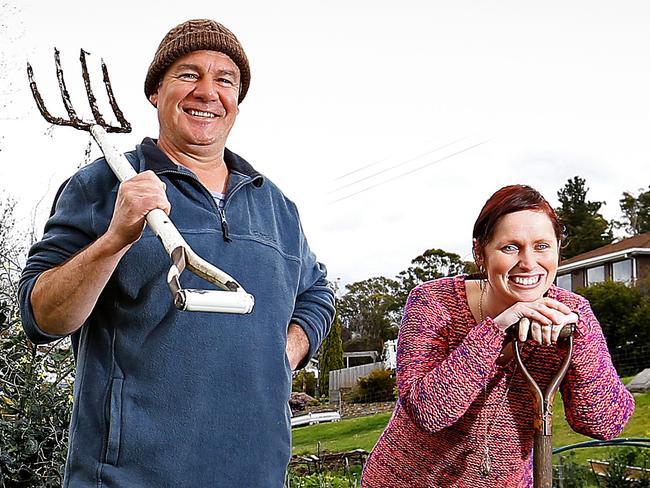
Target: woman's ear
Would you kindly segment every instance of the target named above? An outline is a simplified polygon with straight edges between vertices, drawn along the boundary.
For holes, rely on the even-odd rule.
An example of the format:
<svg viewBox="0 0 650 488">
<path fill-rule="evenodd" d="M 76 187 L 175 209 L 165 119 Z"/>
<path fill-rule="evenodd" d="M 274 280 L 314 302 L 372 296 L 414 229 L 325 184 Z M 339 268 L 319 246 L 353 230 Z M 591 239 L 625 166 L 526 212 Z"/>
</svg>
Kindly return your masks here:
<svg viewBox="0 0 650 488">
<path fill-rule="evenodd" d="M 472 244 L 472 252 L 474 260 L 476 264 L 479 268 L 483 265 L 483 260 L 481 250 L 477 239 L 473 237 Z"/>
</svg>

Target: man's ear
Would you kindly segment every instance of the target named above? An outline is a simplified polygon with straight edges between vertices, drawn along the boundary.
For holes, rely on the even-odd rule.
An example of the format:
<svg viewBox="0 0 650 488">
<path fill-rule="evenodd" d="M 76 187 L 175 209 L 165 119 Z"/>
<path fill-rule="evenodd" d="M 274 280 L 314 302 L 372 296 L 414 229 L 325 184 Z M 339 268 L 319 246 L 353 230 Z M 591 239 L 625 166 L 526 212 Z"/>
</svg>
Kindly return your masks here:
<svg viewBox="0 0 650 488">
<path fill-rule="evenodd" d="M 158 94 L 157 91 L 156 91 L 149 96 L 149 100 L 151 104 L 155 107 L 157 107 Z"/>
</svg>

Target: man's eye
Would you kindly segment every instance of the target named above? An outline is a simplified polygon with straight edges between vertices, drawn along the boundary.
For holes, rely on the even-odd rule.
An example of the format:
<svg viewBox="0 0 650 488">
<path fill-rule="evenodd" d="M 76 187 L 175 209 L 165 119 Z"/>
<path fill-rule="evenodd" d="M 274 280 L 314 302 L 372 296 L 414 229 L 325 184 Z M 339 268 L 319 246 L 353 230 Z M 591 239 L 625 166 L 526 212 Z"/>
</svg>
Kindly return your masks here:
<svg viewBox="0 0 650 488">
<path fill-rule="evenodd" d="M 512 244 L 505 245 L 507 246 L 502 247 L 502 251 L 508 253 L 516 252 L 518 250 L 517 246 L 516 246 Z"/>
<path fill-rule="evenodd" d="M 220 83 L 229 86 L 233 86 L 234 84 L 234 83 L 231 79 L 225 78 L 219 78 L 218 81 Z"/>
<path fill-rule="evenodd" d="M 198 75 L 197 75 L 194 73 L 181 73 L 179 76 L 179 78 L 189 80 L 193 80 L 198 79 Z"/>
<path fill-rule="evenodd" d="M 539 250 L 545 250 L 550 248 L 550 245 L 547 243 L 539 243 L 536 245 L 536 249 Z"/>
</svg>

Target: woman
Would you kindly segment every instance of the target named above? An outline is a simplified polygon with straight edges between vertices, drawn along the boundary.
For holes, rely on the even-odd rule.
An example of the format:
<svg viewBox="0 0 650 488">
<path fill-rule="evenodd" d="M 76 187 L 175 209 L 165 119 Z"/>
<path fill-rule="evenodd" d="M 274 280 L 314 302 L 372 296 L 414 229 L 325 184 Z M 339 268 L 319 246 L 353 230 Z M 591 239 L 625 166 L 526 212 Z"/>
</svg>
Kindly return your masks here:
<svg viewBox="0 0 650 488">
<path fill-rule="evenodd" d="M 554 286 L 563 229 L 553 209 L 537 191 L 527 186 L 515 185 L 500 189 L 487 201 L 474 226 L 473 246 L 476 263 L 481 271 L 477 279 L 463 275 L 431 281 L 416 287 L 409 296 L 399 334 L 397 369 L 399 399 L 389 424 L 375 446 L 365 465 L 362 481 L 363 488 L 418 487 L 532 487 L 533 412 L 531 396 L 513 358 L 509 328 L 523 318 L 528 318 L 531 339 L 522 345 L 522 361 L 543 390 L 558 370 L 565 353 L 561 344 L 556 344 L 558 333 L 565 324 L 577 323 L 571 366 L 561 387 L 567 421 L 576 432 L 595 438 L 608 439 L 618 435 L 634 410 L 633 398 L 620 381 L 612 364 L 601 329 L 587 301 L 582 297 Z M 526 340 L 529 330 L 520 326 L 520 338 Z"/>
</svg>

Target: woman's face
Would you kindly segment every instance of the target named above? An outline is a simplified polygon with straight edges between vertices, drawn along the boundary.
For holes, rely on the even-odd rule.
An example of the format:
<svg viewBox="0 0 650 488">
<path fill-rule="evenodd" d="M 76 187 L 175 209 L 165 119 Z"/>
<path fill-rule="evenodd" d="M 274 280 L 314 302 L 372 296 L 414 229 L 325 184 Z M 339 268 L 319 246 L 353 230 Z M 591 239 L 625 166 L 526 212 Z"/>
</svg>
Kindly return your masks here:
<svg viewBox="0 0 650 488">
<path fill-rule="evenodd" d="M 508 307 L 519 301 L 527 302 L 538 299 L 549 289 L 555 278 L 559 258 L 558 241 L 551 220 L 544 212 L 530 210 L 525 210 L 504 215 L 497 223 L 493 236 L 481 253 L 482 263 L 486 270 L 491 292 L 491 298 L 495 306 Z"/>
</svg>

